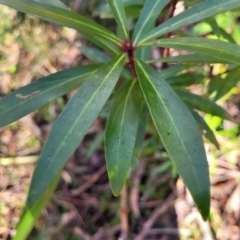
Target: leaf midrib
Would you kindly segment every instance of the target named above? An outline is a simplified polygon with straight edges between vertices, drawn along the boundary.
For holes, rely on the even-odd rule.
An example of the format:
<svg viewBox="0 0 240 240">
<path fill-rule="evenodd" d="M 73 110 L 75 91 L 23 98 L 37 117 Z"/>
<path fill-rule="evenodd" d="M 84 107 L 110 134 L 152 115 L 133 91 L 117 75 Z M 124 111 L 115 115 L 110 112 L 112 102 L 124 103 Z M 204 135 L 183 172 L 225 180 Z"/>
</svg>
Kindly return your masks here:
<svg viewBox="0 0 240 240">
<path fill-rule="evenodd" d="M 68 136 L 69 136 L 71 132 L 72 133 L 73 130 L 80 118 L 85 111 L 86 109 L 89 105 L 92 100 L 97 93 L 99 89 L 100 89 L 107 79 L 108 77 L 112 72 L 115 67 L 116 69 L 116 67 L 121 61 L 124 56 L 123 54 L 121 58 L 119 58 L 119 59 L 113 66 L 109 72 L 106 76 L 105 78 L 96 90 L 91 97 L 88 102 L 83 109 L 75 121 L 74 125 L 73 123 L 72 125 L 68 132 L 68 134 L 67 136 L 66 134 L 62 142 L 63 143 L 64 143 L 67 137 Z M 62 144 L 61 143 L 55 152 L 54 157 L 53 155 L 52 159 L 58 154 L 59 150 L 60 149 Z M 50 169 L 50 168 L 53 163 L 53 161 L 51 161 L 48 168 Z"/>
<path fill-rule="evenodd" d="M 46 91 L 41 91 L 36 95 L 34 95 L 30 97 L 23 101 L 19 102 L 20 103 L 16 106 L 11 108 L 11 107 L 6 110 L 8 111 L 2 111 L 4 112 L 0 113 L 0 117 L 5 114 L 11 111 L 17 107 L 19 107 L 24 104 L 28 101 L 35 98 L 36 96 L 38 97 L 42 95 L 47 94 L 47 93 L 55 88 L 56 88 L 56 86 L 55 84 L 54 86 L 53 86 L 49 88 L 48 87 Z M 74 80 L 79 78 L 80 77 L 78 76 L 76 77 L 74 77 L 65 81 L 58 85 L 57 86 L 58 87 L 60 87 L 69 82 L 74 81 Z M 98 70 L 94 70 L 92 71 L 88 72 L 90 73 L 83 74 L 80 78 L 83 78 L 92 73 Z M 16 94 L 20 93 L 22 92 L 16 92 Z"/>
<path fill-rule="evenodd" d="M 207 5 L 206 5 L 204 9 L 204 11 L 198 12 L 197 12 L 193 15 L 191 15 L 188 17 L 176 22 L 171 25 L 171 28 L 174 24 L 178 24 L 185 21 L 190 21 L 188 20 L 199 14 L 205 11 L 211 11 L 211 10 L 216 8 L 216 5 L 212 5 L 212 7 L 207 9 L 206 10 Z M 139 45 L 143 45 L 141 44 L 153 38 L 159 37 L 163 34 L 158 35 L 160 34 L 157 32 L 154 34 L 154 30 L 153 30 L 151 35 L 149 35 L 139 43 Z M 221 4 L 221 7 L 224 8 L 224 6 L 230 4 L 226 2 Z M 161 29 L 161 32 L 165 31 L 165 30 L 170 27 L 166 25 L 165 28 Z M 208 2 L 204 2 L 204 4 L 208 4 L 206 3 Z M 238 1 L 233 1 L 235 2 L 230 2 L 233 3 Z M 161 26 L 160 24 L 159 28 L 159 30 Z M 198 20 L 199 21 L 202 19 Z M 187 25 L 189 25 L 188 23 Z M 218 6 L 219 8 L 219 5 Z"/>
<path fill-rule="evenodd" d="M 197 51 L 192 49 L 188 50 L 198 53 L 203 53 L 199 50 L 213 50 L 217 52 L 215 53 L 221 53 L 227 54 L 235 58 L 237 56 L 233 53 L 228 51 L 216 49 L 217 48 L 212 48 L 209 46 L 204 46 L 196 44 L 189 44 L 190 47 L 196 47 L 198 48 Z M 221 55 L 219 56 L 217 56 L 207 53 L 204 52 L 204 54 L 215 58 L 220 59 L 226 62 L 226 60 L 226 58 L 221 57 Z M 179 48 L 186 46 L 187 43 L 183 44 L 175 43 L 170 43 L 172 47 L 176 45 L 177 46 L 181 46 Z M 228 59 L 227 60 L 228 61 L 232 63 L 239 64 L 240 60 L 238 61 L 232 60 L 232 58 Z M 160 39 L 160 44 L 158 45 L 162 45 Z M 228 43 L 227 41 L 226 43 Z M 165 44 L 164 42 L 163 44 Z M 168 45 L 167 43 L 166 45 Z M 177 48 L 179 47 L 175 47 Z"/>
<path fill-rule="evenodd" d="M 118 19 L 120 20 L 122 30 L 125 38 L 129 37 L 128 36 L 126 29 L 126 27 L 124 21 L 124 20 L 121 16 L 120 12 L 117 10 L 119 10 L 117 4 L 116 5 L 116 0 L 109 0 L 112 1 L 114 6 L 115 6 L 116 11 L 118 15 Z"/>
<path fill-rule="evenodd" d="M 181 143 L 183 148 L 187 154 L 188 160 L 190 161 L 192 170 L 193 170 L 195 177 L 197 180 L 197 176 L 194 168 L 193 167 L 193 162 L 190 157 L 182 140 L 179 132 L 175 124 L 175 123 L 172 118 L 171 115 L 168 110 L 166 106 L 162 100 L 161 96 L 158 93 L 155 87 L 152 83 L 148 77 L 148 73 L 147 75 L 146 73 L 142 67 L 141 64 L 142 63 L 138 64 L 145 75 L 148 81 L 156 93 L 163 105 L 166 111 L 170 117 L 171 120 L 176 131 Z M 197 182 L 198 192 L 200 188 L 199 187 L 198 180 Z M 157 126 L 157 125 L 154 118 L 152 118 L 156 126 Z M 162 135 L 160 133 L 157 127 L 157 130 L 160 136 Z M 149 109 L 151 113 L 152 116 L 152 111 L 150 107 L 149 108 Z M 143 93 L 146 99 L 147 99 L 145 94 L 143 90 Z M 148 106 L 149 106 L 148 101 L 146 101 Z"/>
<path fill-rule="evenodd" d="M 117 159 L 117 166 L 119 166 L 119 162 L 120 148 L 120 144 L 122 137 L 123 122 L 124 122 L 126 112 L 126 108 L 129 98 L 131 92 L 136 82 L 137 81 L 133 81 L 126 96 L 124 104 L 123 112 L 121 121 L 120 126 L 120 135 L 118 143 L 118 147 L 117 150 L 118 148 Z M 117 168 L 117 174 L 119 180 L 119 168 Z"/>
<path fill-rule="evenodd" d="M 151 13 L 155 11 L 154 10 L 155 6 L 159 3 L 157 0 L 156 1 L 153 8 L 152 9 L 149 13 L 148 16 L 144 22 L 144 25 L 143 23 L 137 34 L 134 40 L 134 44 L 136 44 L 138 42 L 140 35 L 141 37 L 142 31 L 146 25 L 148 21 L 151 17 Z"/>
</svg>

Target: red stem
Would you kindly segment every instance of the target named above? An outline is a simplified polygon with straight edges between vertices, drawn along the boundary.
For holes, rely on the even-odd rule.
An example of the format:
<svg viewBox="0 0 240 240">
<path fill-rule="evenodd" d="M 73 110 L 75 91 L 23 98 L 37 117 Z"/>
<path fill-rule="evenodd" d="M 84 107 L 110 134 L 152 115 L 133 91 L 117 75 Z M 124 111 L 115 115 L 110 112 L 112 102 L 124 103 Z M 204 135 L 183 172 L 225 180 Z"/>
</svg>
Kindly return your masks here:
<svg viewBox="0 0 240 240">
<path fill-rule="evenodd" d="M 128 58 L 128 62 L 126 64 L 131 70 L 135 78 L 136 77 L 137 77 L 136 71 L 135 68 L 134 56 L 134 52 L 136 49 L 135 45 L 134 47 L 131 41 L 130 40 L 126 40 L 122 45 L 121 47 L 122 51 L 126 53 Z"/>
</svg>

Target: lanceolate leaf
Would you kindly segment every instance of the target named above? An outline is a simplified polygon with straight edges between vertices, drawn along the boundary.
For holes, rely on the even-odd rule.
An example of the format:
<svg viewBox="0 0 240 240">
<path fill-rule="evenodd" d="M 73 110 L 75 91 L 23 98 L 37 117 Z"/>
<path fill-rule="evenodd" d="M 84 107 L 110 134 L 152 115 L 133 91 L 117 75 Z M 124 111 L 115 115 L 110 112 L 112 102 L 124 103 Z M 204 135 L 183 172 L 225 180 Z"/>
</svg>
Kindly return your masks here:
<svg viewBox="0 0 240 240">
<path fill-rule="evenodd" d="M 24 209 L 23 213 L 18 224 L 17 229 L 16 235 L 13 238 L 13 240 L 24 240 L 26 239 L 33 228 L 36 221 L 39 217 L 42 211 L 47 204 L 49 200 L 59 181 L 60 173 L 58 173 L 54 178 L 53 180 L 49 185 L 46 190 L 39 198 L 34 205 L 34 206 L 29 209 Z"/>
<path fill-rule="evenodd" d="M 120 45 L 122 41 L 116 37 L 113 33 L 100 25 L 78 14 L 64 9 L 49 5 L 40 3 L 30 0 L 0 0 L 0 3 L 16 9 L 23 12 L 30 14 L 57 24 L 76 29 L 78 31 L 87 37 L 91 41 L 97 44 L 96 37 L 103 39 L 103 41 L 107 41 L 111 44 Z M 106 47 L 108 45 L 105 43 Z"/>
<path fill-rule="evenodd" d="M 224 119 L 232 120 L 232 119 L 229 115 L 223 108 L 219 106 L 214 102 L 210 100 L 199 95 L 193 94 L 189 92 L 180 90 L 176 90 L 176 92 L 185 103 L 201 111 L 206 113 L 210 113 L 211 115 L 218 116 Z"/>
<path fill-rule="evenodd" d="M 166 62 L 173 63 L 210 63 L 230 63 L 226 60 L 223 60 L 212 56 L 201 54 L 195 53 L 197 54 L 192 54 L 182 55 L 171 57 L 161 58 L 149 60 L 148 63 Z"/>
<path fill-rule="evenodd" d="M 172 89 L 151 67 L 142 62 L 137 62 L 136 69 L 139 81 L 152 118 L 159 134 L 171 160 L 172 160 L 184 182 L 192 194 L 193 198 L 201 213 L 204 220 L 208 219 L 210 204 L 210 187 L 208 166 L 205 152 L 201 135 L 197 125 L 191 113 Z"/>
<path fill-rule="evenodd" d="M 224 1 L 216 0 L 208 0 L 189 9 L 184 11 L 180 14 L 170 19 L 159 26 L 153 30 L 143 39 L 141 39 L 141 43 L 139 45 L 151 39 L 156 38 L 168 33 L 176 30 L 180 28 L 207 18 L 226 11 L 234 9 L 240 7 L 240 1 L 238 0 L 222 0 Z"/>
<path fill-rule="evenodd" d="M 84 81 L 87 76 L 102 65 L 89 65 L 87 66 L 83 66 L 71 68 L 48 76 L 40 79 L 7 95 L 7 96 L 0 100 L 0 128 L 11 123 L 28 114 L 49 102 L 79 87 Z"/>
<path fill-rule="evenodd" d="M 142 40 L 140 39 L 144 36 L 160 14 L 162 10 L 169 2 L 169 0 L 147 0 L 145 3 L 142 11 L 135 27 L 133 35 L 133 43 L 135 44 L 140 41 Z"/>
<path fill-rule="evenodd" d="M 119 55 L 103 66 L 85 81 L 81 87 L 67 105 L 56 121 L 51 131 L 47 141 L 43 149 L 36 166 L 33 176 L 27 201 L 27 207 L 31 208 L 47 187 L 56 175 L 62 168 L 76 148 L 86 133 L 89 128 L 97 117 L 100 111 L 110 95 L 121 73 L 125 59 L 125 55 Z"/>
<path fill-rule="evenodd" d="M 218 40 L 209 39 L 203 38 L 198 38 L 192 37 L 194 38 L 183 37 L 185 38 L 174 38 L 162 39 L 158 41 L 156 45 L 162 47 L 164 47 L 180 49 L 204 54 L 209 55 L 220 60 L 224 62 L 234 63 L 239 65 L 240 63 L 240 46 L 239 46 L 235 44 Z"/>
<path fill-rule="evenodd" d="M 112 190 L 115 196 L 119 195 L 124 184 L 130 168 L 134 150 L 141 111 L 142 94 L 139 87 L 137 80 L 126 83 L 117 93 L 114 98 L 114 102 L 107 122 L 105 140 L 105 150 L 107 165 L 109 179 Z"/>
<path fill-rule="evenodd" d="M 124 8 L 123 1 L 121 0 L 107 0 L 108 3 L 112 11 L 119 28 L 120 31 L 122 35 L 125 39 L 128 39 L 128 34 L 127 21 Z"/>
</svg>

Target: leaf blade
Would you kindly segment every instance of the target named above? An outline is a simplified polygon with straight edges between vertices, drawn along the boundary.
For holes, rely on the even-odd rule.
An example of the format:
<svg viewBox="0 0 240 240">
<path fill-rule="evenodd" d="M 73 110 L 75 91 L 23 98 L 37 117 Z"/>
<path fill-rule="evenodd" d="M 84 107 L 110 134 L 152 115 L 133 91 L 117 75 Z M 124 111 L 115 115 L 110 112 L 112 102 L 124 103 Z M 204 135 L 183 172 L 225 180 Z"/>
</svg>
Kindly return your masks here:
<svg viewBox="0 0 240 240">
<path fill-rule="evenodd" d="M 201 111 L 206 113 L 210 113 L 211 115 L 218 116 L 224 119 L 230 120 L 231 121 L 232 119 L 230 115 L 226 112 L 226 110 L 219 106 L 214 102 L 210 100 L 199 95 L 193 94 L 187 91 L 180 90 L 176 90 L 176 92 L 179 96 L 186 104 L 191 106 Z"/>
<path fill-rule="evenodd" d="M 179 49 L 201 53 L 212 56 L 213 57 L 229 63 L 234 63 L 239 65 L 240 63 L 240 46 L 235 44 L 218 40 L 209 39 L 205 38 L 191 37 L 193 38 L 184 37 L 182 38 L 176 38 L 162 39 L 158 41 L 157 41 L 156 45 L 162 47 L 176 48 Z"/>
<path fill-rule="evenodd" d="M 142 62 L 137 62 L 136 68 L 139 81 L 151 115 L 159 134 L 170 157 L 191 193 L 195 202 L 199 209 L 204 220 L 208 219 L 210 204 L 210 186 L 208 166 L 205 151 L 200 133 L 196 123 L 192 115 L 167 83 L 149 66 Z M 189 130 L 189 137 L 184 133 Z"/>
<path fill-rule="evenodd" d="M 108 3 L 112 11 L 119 28 L 120 31 L 124 38 L 127 39 L 129 38 L 128 30 L 127 25 L 127 21 L 125 12 L 124 7 L 123 1 L 121 0 L 107 0 Z"/>
<path fill-rule="evenodd" d="M 31 183 L 29 193 L 27 200 L 27 207 L 31 208 L 41 194 L 42 194 L 56 174 L 62 168 L 90 127 L 98 115 L 101 109 L 107 100 L 113 89 L 121 73 L 125 59 L 125 55 L 120 55 L 101 67 L 98 71 L 94 73 L 93 77 L 88 79 L 84 83 L 67 105 L 56 121 L 51 131 L 47 141 L 42 151 L 36 166 Z"/>
<path fill-rule="evenodd" d="M 168 0 L 147 0 L 144 5 L 143 9 L 138 20 L 134 29 L 133 36 L 133 44 L 136 45 L 146 33 L 154 23 L 154 22 L 159 15 L 162 10 L 170 1 Z"/>
<path fill-rule="evenodd" d="M 99 67 L 102 65 L 92 65 L 76 67 L 65 70 L 59 72 L 40 79 L 9 94 L 0 100 L 0 127 L 7 125 L 13 122 L 35 110 L 53 100 L 79 87 L 84 81 L 86 76 L 95 71 Z"/>
<path fill-rule="evenodd" d="M 116 94 L 113 105 L 111 109 L 109 117 L 107 122 L 105 140 L 105 149 L 108 174 L 112 191 L 115 196 L 119 195 L 123 187 L 128 174 L 133 156 L 135 143 L 136 141 L 138 126 L 138 122 L 141 112 L 141 108 L 138 108 L 142 101 L 142 96 L 138 84 L 136 80 L 131 82 L 126 83 Z"/>
<path fill-rule="evenodd" d="M 162 58 L 154 59 L 147 61 L 149 63 L 165 62 L 176 63 L 197 63 L 230 63 L 227 61 L 221 60 L 212 56 L 201 54 L 195 53 L 197 54 L 191 54 L 175 56 Z"/>
<path fill-rule="evenodd" d="M 216 0 L 213 0 L 209 1 L 205 1 L 191 8 L 168 20 L 153 30 L 148 34 L 146 36 L 141 42 L 139 45 L 151 39 L 156 38 L 163 35 L 176 30 L 187 25 L 192 24 L 199 21 L 223 12 L 224 12 L 240 7 L 240 3 L 239 0 L 228 0 L 222 1 Z"/>
</svg>

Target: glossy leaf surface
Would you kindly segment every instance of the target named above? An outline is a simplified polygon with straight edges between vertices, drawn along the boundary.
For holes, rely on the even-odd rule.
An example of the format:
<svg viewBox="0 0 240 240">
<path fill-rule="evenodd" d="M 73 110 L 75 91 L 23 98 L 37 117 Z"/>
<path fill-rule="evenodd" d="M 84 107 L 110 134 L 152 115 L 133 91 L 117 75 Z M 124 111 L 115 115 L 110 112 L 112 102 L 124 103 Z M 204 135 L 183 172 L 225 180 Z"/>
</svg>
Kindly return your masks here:
<svg viewBox="0 0 240 240">
<path fill-rule="evenodd" d="M 170 1 L 168 0 L 147 0 L 144 5 L 143 10 L 142 10 L 138 20 L 134 29 L 133 36 L 133 43 L 135 44 L 140 41 L 154 23 L 157 18 L 160 14 L 162 10 Z"/>
<path fill-rule="evenodd" d="M 164 47 L 180 49 L 204 54 L 209 55 L 220 60 L 224 62 L 234 63 L 240 65 L 240 46 L 235 44 L 218 40 L 209 39 L 203 38 L 197 38 L 193 37 L 191 38 L 185 37 L 183 38 L 174 38 L 162 39 L 158 41 L 157 41 L 156 45 L 162 47 Z"/>
<path fill-rule="evenodd" d="M 240 1 L 238 0 L 208 0 L 184 11 L 178 15 L 168 20 L 163 23 L 146 35 L 146 37 L 142 40 L 141 41 L 140 45 L 144 42 L 145 42 L 151 39 L 156 38 L 168 33 L 176 30 L 180 28 L 199 21 L 210 17 L 220 13 L 224 12 L 240 7 Z"/>
<path fill-rule="evenodd" d="M 124 184 L 130 168 L 132 157 L 133 159 L 134 148 L 136 140 L 139 122 L 142 108 L 141 107 L 143 100 L 141 91 L 138 83 L 136 80 L 127 83 L 117 92 L 114 98 L 114 102 L 110 112 L 106 127 L 105 142 L 105 150 L 108 173 L 109 178 L 111 187 L 113 192 L 115 196 L 119 195 Z"/>
<path fill-rule="evenodd" d="M 199 95 L 194 94 L 189 92 L 180 90 L 176 90 L 177 93 L 184 102 L 190 106 L 199 110 L 206 113 L 210 113 L 211 115 L 218 116 L 224 119 L 232 120 L 232 119 L 226 111 L 226 110 L 219 106 L 214 102 L 210 100 Z"/>
<path fill-rule="evenodd" d="M 171 159 L 176 167 L 179 174 L 190 191 L 196 204 L 200 211 L 204 220 L 208 219 L 210 204 L 210 187 L 208 165 L 201 135 L 195 120 L 185 105 L 167 83 L 149 66 L 142 62 L 137 62 L 136 68 L 139 81 L 146 101 L 153 120 L 163 143 Z"/>
<path fill-rule="evenodd" d="M 51 131 L 37 163 L 33 176 L 27 201 L 27 207 L 31 208 L 57 174 L 63 167 L 78 145 L 98 115 L 111 93 L 121 73 L 126 56 L 120 55 L 104 65 L 84 82 L 78 91 L 67 105 L 56 121 Z"/>
<path fill-rule="evenodd" d="M 228 61 L 227 60 L 223 60 L 218 58 L 216 58 L 212 56 L 201 54 L 196 53 L 196 54 L 179 55 L 179 56 L 168 57 L 155 59 L 148 61 L 148 63 L 166 62 L 173 63 L 210 63 L 228 63 Z"/>
<path fill-rule="evenodd" d="M 126 18 L 123 1 L 121 0 L 107 0 L 108 3 L 110 7 L 112 12 L 113 12 L 114 17 L 117 23 L 122 36 L 123 36 L 124 39 L 128 39 L 127 18 L 126 20 Z"/>
<path fill-rule="evenodd" d="M 7 125 L 13 122 L 37 109 L 42 106 L 59 97 L 77 88 L 82 84 L 87 76 L 92 73 L 102 65 L 89 65 L 85 66 L 76 67 L 65 70 L 59 72 L 40 79 L 36 81 L 9 94 L 0 100 L 0 127 Z"/>
</svg>

